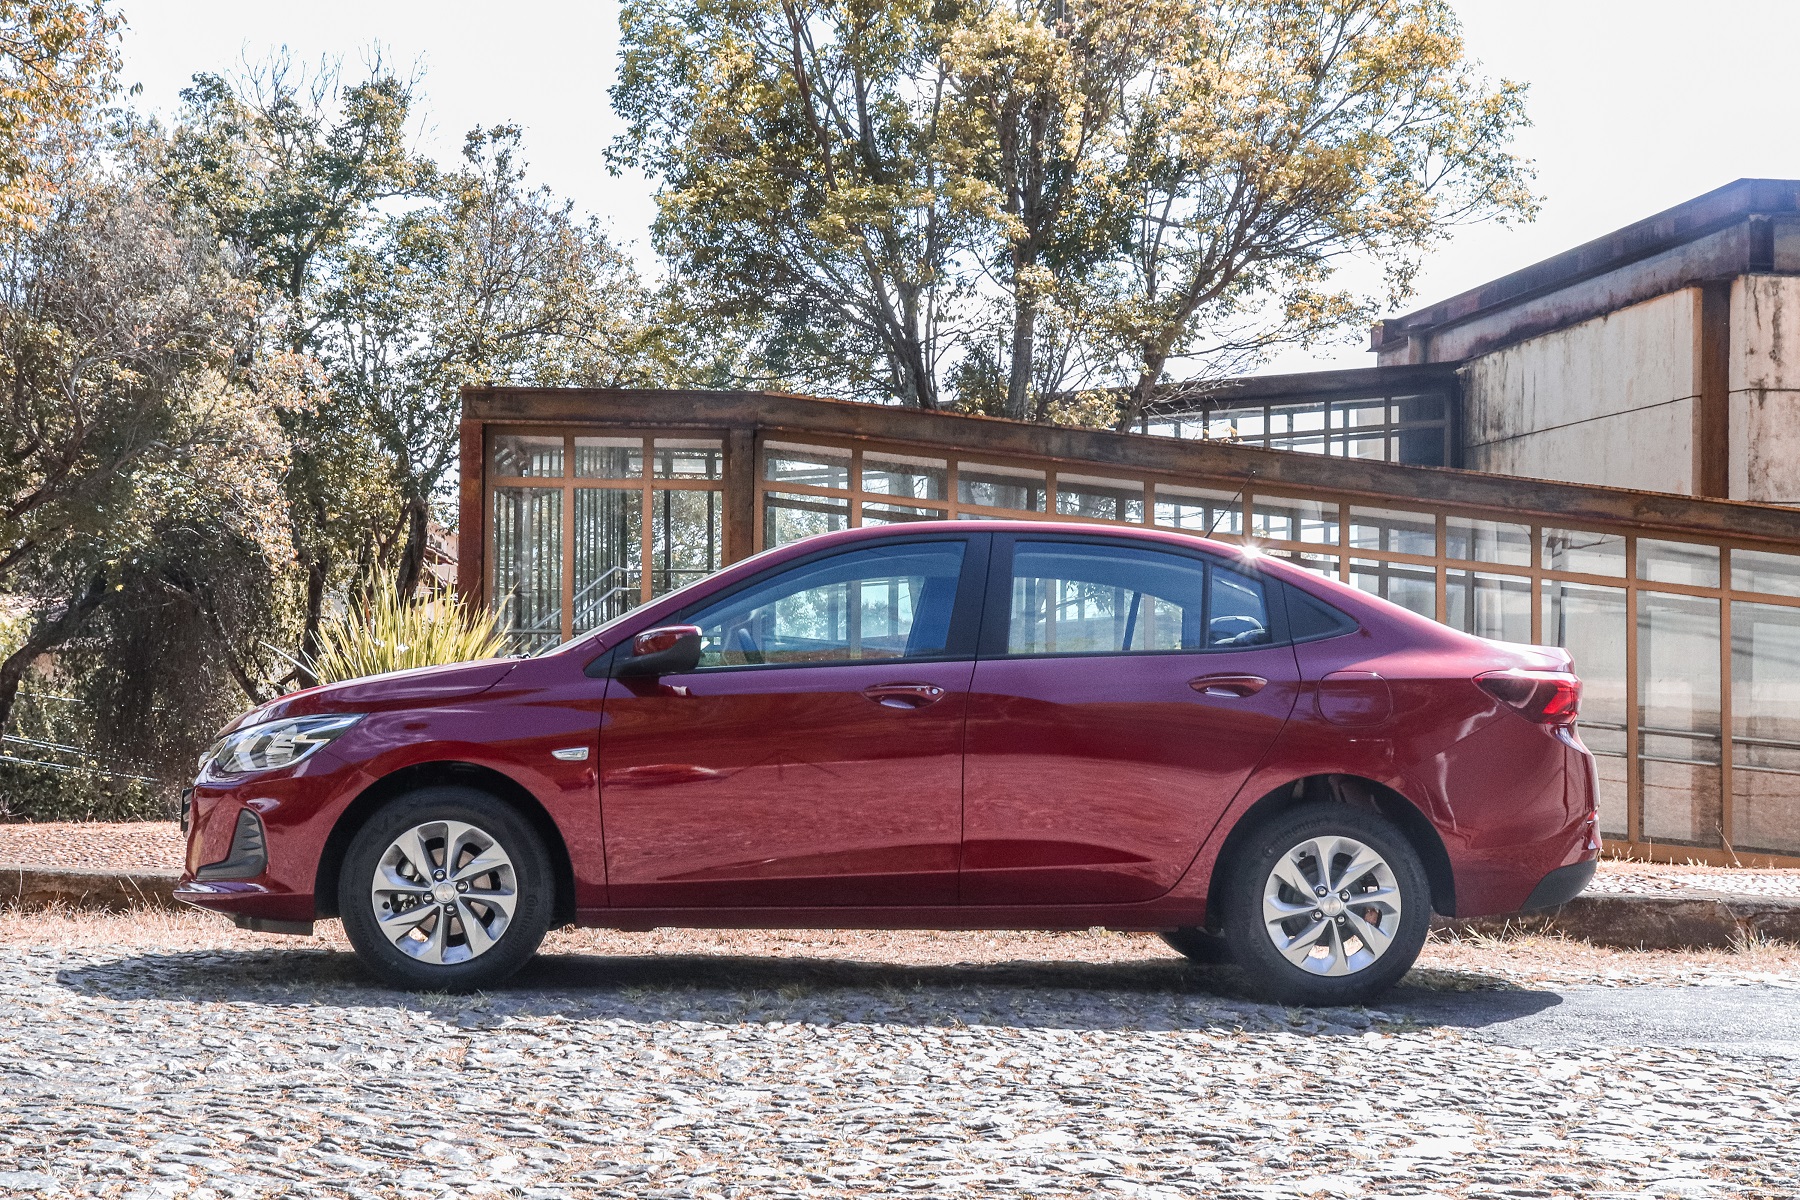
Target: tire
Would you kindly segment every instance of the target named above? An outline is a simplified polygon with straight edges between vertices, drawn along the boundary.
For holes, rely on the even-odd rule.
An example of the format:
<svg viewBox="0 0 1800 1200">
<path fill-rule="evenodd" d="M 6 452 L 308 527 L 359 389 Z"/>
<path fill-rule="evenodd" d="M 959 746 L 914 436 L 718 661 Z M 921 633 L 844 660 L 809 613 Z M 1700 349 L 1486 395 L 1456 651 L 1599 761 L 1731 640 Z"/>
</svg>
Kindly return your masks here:
<svg viewBox="0 0 1800 1200">
<path fill-rule="evenodd" d="M 1288 1005 L 1325 1006 L 1363 1004 L 1386 991 L 1411 968 L 1425 941 L 1431 913 L 1430 889 L 1423 865 L 1402 833 L 1378 814 L 1335 804 L 1310 804 L 1282 812 L 1249 835 L 1226 883 L 1223 901 L 1226 940 L 1251 989 L 1261 998 Z M 1331 860 L 1331 878 L 1321 883 L 1317 868 L 1321 857 Z M 1320 897 L 1317 890 L 1327 884 L 1338 892 Z"/>
<path fill-rule="evenodd" d="M 1169 946 L 1193 962 L 1211 965 L 1227 964 L 1233 961 L 1229 944 L 1223 936 L 1196 927 L 1184 927 L 1159 935 Z"/>
<path fill-rule="evenodd" d="M 340 876 L 339 909 L 346 933 L 359 959 L 384 983 L 407 990 L 461 992 L 492 986 L 511 976 L 536 953 L 556 910 L 555 875 L 541 836 L 515 809 L 488 793 L 467 787 L 441 786 L 421 789 L 398 797 L 376 812 L 351 840 Z M 446 851 L 464 867 L 491 868 L 458 880 L 444 862 Z M 421 857 L 429 859 L 431 878 L 414 861 Z M 445 901 L 455 916 L 446 917 Z"/>
</svg>

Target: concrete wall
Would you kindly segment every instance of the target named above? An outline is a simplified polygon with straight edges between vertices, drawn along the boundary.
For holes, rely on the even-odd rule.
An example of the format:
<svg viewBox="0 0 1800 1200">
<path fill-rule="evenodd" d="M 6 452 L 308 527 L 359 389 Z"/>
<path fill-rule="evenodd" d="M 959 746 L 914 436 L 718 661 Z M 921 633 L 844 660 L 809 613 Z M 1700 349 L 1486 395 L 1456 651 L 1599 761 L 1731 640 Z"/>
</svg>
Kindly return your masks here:
<svg viewBox="0 0 1800 1200">
<path fill-rule="evenodd" d="M 1572 482 L 1692 494 L 1694 487 L 1694 413 L 1699 390 L 1698 333 L 1700 290 L 1687 287 L 1472 359 L 1464 372 L 1464 464 L 1471 469 Z M 1800 329 L 1787 344 L 1800 366 Z M 1788 308 L 1800 322 L 1800 292 Z"/>
<path fill-rule="evenodd" d="M 1800 277 L 1750 274 L 1739 278 L 1733 284 L 1731 320 L 1732 340 L 1729 378 L 1730 400 L 1730 498 L 1800 506 Z"/>
</svg>

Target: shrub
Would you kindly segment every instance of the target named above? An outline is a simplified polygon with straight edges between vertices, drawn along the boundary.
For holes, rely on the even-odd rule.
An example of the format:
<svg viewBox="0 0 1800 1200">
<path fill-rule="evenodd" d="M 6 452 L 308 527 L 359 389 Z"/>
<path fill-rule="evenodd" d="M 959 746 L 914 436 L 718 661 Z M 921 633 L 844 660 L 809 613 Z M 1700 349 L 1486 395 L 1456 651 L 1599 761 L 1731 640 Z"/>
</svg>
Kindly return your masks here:
<svg viewBox="0 0 1800 1200">
<path fill-rule="evenodd" d="M 505 652 L 507 643 L 496 612 L 474 608 L 449 595 L 424 604 L 401 601 L 390 588 L 377 593 L 366 609 L 352 609 L 321 627 L 319 654 L 310 666 L 321 684 L 416 667 L 449 664 L 499 656 Z"/>
<path fill-rule="evenodd" d="M 85 769 L 60 770 L 52 767 L 0 758 L 0 821 L 128 821 L 174 818 L 179 795 L 164 783 Z"/>
</svg>

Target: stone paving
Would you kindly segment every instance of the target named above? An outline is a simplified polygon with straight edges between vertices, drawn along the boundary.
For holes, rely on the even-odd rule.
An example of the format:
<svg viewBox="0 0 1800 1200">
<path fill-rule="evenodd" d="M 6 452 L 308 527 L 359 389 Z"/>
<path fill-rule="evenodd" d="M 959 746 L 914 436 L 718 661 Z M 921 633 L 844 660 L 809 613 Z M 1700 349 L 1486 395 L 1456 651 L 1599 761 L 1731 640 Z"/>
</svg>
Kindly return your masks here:
<svg viewBox="0 0 1800 1200">
<path fill-rule="evenodd" d="M 480 997 L 410 996 L 371 987 L 341 950 L 225 943 L 232 948 L 34 943 L 13 931 L 0 962 L 0 1193 L 207 1200 L 239 1196 L 427 1197 L 474 1195 L 549 1197 L 1019 1196 L 1254 1197 L 1800 1196 L 1793 1154 L 1797 1062 L 1750 1052 L 1619 1046 L 1518 1047 L 1372 1010 L 1286 1011 L 1241 999 L 1227 969 L 1202 970 L 1163 955 L 1112 962 L 917 963 L 805 957 L 559 955 L 539 960 L 514 988 Z M 1440 970 L 1434 982 L 1449 989 L 1507 986 L 1488 975 Z"/>
</svg>

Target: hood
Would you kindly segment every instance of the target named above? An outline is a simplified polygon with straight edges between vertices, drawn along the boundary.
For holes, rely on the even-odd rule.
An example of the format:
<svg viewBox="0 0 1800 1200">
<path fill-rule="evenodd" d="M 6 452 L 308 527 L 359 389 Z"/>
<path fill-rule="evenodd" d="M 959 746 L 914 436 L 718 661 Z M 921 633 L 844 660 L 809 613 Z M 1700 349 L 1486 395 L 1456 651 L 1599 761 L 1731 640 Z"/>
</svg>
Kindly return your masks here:
<svg viewBox="0 0 1800 1200">
<path fill-rule="evenodd" d="M 242 716 L 230 729 L 284 717 L 325 713 L 371 711 L 440 703 L 466 698 L 488 690 L 512 671 L 521 660 L 508 658 L 416 668 L 353 679 L 290 693 Z"/>
</svg>

